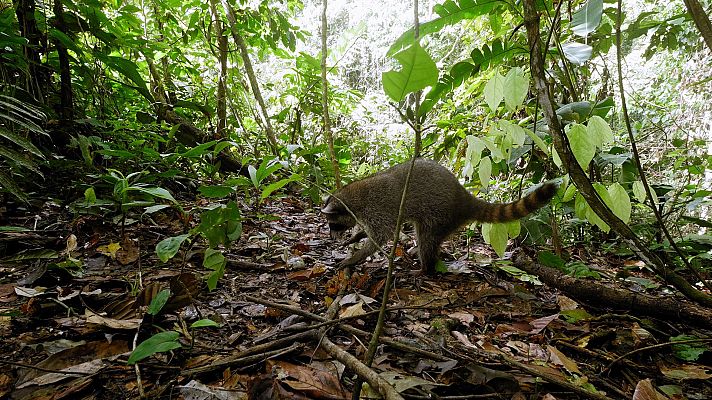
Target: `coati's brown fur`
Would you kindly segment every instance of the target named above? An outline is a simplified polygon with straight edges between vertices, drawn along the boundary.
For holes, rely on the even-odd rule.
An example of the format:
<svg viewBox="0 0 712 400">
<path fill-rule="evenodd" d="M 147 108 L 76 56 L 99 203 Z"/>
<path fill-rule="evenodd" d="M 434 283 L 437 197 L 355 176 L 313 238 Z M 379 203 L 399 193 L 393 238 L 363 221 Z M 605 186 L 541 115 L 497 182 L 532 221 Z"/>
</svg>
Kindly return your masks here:
<svg viewBox="0 0 712 400">
<path fill-rule="evenodd" d="M 417 159 L 414 166 L 405 203 L 404 220 L 412 222 L 416 230 L 419 256 L 424 273 L 434 274 L 440 244 L 451 234 L 470 221 L 492 222 L 505 222 L 519 219 L 546 205 L 555 194 L 556 184 L 546 183 L 518 201 L 504 204 L 490 203 L 475 197 L 466 190 L 449 170 L 431 160 Z M 403 188 L 410 165 L 408 161 L 347 185 L 329 196 L 322 210 L 328 221 L 332 238 L 339 237 L 344 231 L 358 224 L 363 228 L 344 243 L 353 243 L 367 236 L 368 240 L 363 247 L 341 262 L 341 266 L 357 265 L 393 237 Z"/>
</svg>

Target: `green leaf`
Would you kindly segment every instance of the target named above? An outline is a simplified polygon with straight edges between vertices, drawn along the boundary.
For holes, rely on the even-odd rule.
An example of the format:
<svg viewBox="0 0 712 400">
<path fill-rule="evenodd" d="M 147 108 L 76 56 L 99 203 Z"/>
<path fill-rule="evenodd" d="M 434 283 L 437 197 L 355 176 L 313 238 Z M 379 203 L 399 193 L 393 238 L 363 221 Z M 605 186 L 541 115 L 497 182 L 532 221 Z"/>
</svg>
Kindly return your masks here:
<svg viewBox="0 0 712 400">
<path fill-rule="evenodd" d="M 130 190 L 139 191 L 150 195 L 156 197 L 171 201 L 177 205 L 177 201 L 173 197 L 168 190 L 158 187 L 148 187 L 132 186 L 127 189 Z"/>
<path fill-rule="evenodd" d="M 480 16 L 488 14 L 499 5 L 500 0 L 461 0 L 457 1 L 447 0 L 444 3 L 435 5 L 432 9 L 440 16 L 437 18 L 419 25 L 419 36 L 422 37 L 439 31 L 444 27 L 454 24 L 465 19 L 473 19 Z M 390 56 L 409 45 L 415 42 L 415 36 L 412 27 L 399 37 L 388 50 L 387 55 Z"/>
<path fill-rule="evenodd" d="M 12 149 L 6 146 L 0 146 L 0 157 L 6 159 L 9 163 L 14 164 L 20 167 L 23 167 L 33 172 L 43 179 L 43 175 L 39 169 L 36 163 L 26 155 Z"/>
<path fill-rule="evenodd" d="M 211 153 L 209 149 L 219 142 L 214 140 L 209 142 L 198 145 L 180 154 L 183 158 L 196 158 L 204 156 Z"/>
<path fill-rule="evenodd" d="M 181 348 L 181 345 L 178 341 L 179 333 L 175 331 L 167 331 L 158 333 L 141 343 L 133 350 L 127 362 L 128 365 L 132 365 L 141 360 L 157 353 L 170 351 L 174 349 Z"/>
<path fill-rule="evenodd" d="M 619 183 L 613 183 L 608 189 L 609 198 L 611 202 L 608 206 L 610 207 L 614 214 L 627 224 L 630 220 L 632 205 L 627 192 Z"/>
<path fill-rule="evenodd" d="M 215 248 L 219 245 L 226 244 L 239 238 L 242 232 L 241 216 L 236 203 L 233 200 L 226 205 L 219 205 L 211 209 L 202 212 L 200 216 L 201 221 L 196 230 L 207 239 L 211 248 Z"/>
<path fill-rule="evenodd" d="M 226 259 L 221 251 L 209 248 L 205 251 L 203 263 L 204 267 L 213 271 L 208 276 L 207 283 L 210 291 L 214 290 L 217 286 L 217 284 L 224 274 L 226 263 Z"/>
<path fill-rule="evenodd" d="M 134 88 L 149 101 L 153 103 L 155 101 L 152 95 L 148 89 L 146 83 L 139 72 L 136 64 L 129 60 L 121 57 L 111 56 L 106 56 L 96 51 L 95 56 L 109 67 L 128 79 L 135 85 Z"/>
<path fill-rule="evenodd" d="M 191 330 L 192 329 L 206 327 L 218 327 L 221 325 L 216 322 L 212 320 L 208 319 L 202 319 L 197 321 L 196 321 L 190 325 Z"/>
<path fill-rule="evenodd" d="M 171 206 L 164 204 L 157 204 L 145 208 L 143 214 L 151 214 L 169 207 Z"/>
<path fill-rule="evenodd" d="M 549 150 L 545 142 L 536 134 L 532 131 L 528 129 L 524 129 L 525 132 L 539 148 L 542 151 L 547 155 L 549 155 Z M 556 156 L 558 157 L 558 153 Z M 558 165 L 560 166 L 560 162 Z"/>
<path fill-rule="evenodd" d="M 52 28 L 53 29 L 49 29 L 48 34 L 49 37 L 56 40 L 64 46 L 64 47 L 73 51 L 78 55 L 82 55 L 83 54 L 82 50 L 78 47 L 74 41 L 64 33 L 56 29 Z"/>
<path fill-rule="evenodd" d="M 167 302 L 171 295 L 170 289 L 163 289 L 155 296 L 148 307 L 147 312 L 152 315 L 158 315 Z"/>
<path fill-rule="evenodd" d="M 506 226 L 507 233 L 509 238 L 514 238 L 518 237 L 521 232 L 521 224 L 520 220 L 517 220 L 509 222 L 503 224 Z"/>
<path fill-rule="evenodd" d="M 571 30 L 577 35 L 584 37 L 595 30 L 600 23 L 603 9 L 603 0 L 589 0 L 586 4 L 574 13 L 571 20 Z"/>
<path fill-rule="evenodd" d="M 466 176 L 471 179 L 473 173 L 480 161 L 482 152 L 485 148 L 485 145 L 483 141 L 475 136 L 471 135 L 466 135 L 467 147 L 466 152 L 465 167 L 462 173 Z"/>
<path fill-rule="evenodd" d="M 491 224 L 483 223 L 482 228 L 482 233 L 486 243 L 490 244 L 498 255 L 499 257 L 503 257 L 505 252 L 508 239 L 508 235 L 507 228 L 506 224 Z M 485 230 L 487 230 L 487 235 L 485 238 Z"/>
<path fill-rule="evenodd" d="M 176 255 L 181 245 L 190 235 L 188 233 L 183 235 L 177 236 L 164 239 L 156 245 L 156 253 L 161 261 L 165 263 L 171 258 Z"/>
<path fill-rule="evenodd" d="M 484 88 L 484 95 L 485 101 L 489 107 L 492 111 L 496 111 L 500 104 L 504 98 L 504 84 L 505 78 L 497 72 L 496 72 L 494 76 L 488 81 Z"/>
<path fill-rule="evenodd" d="M 609 125 L 603 118 L 594 115 L 588 120 L 587 127 L 587 131 L 592 137 L 596 138 L 596 140 L 598 147 L 603 147 L 603 145 L 608 144 L 614 141 L 614 137 L 611 129 Z"/>
<path fill-rule="evenodd" d="M 4 188 L 6 190 L 18 199 L 24 202 L 24 203 L 28 203 L 28 199 L 26 194 L 22 190 L 16 183 L 12 177 L 8 175 L 3 171 L 0 171 L 0 188 Z"/>
<path fill-rule="evenodd" d="M 3 137 L 8 140 L 13 142 L 25 150 L 43 159 L 45 158 L 39 149 L 28 139 L 24 137 L 2 127 L 0 127 L 0 137 Z"/>
<path fill-rule="evenodd" d="M 489 186 L 492 167 L 491 158 L 488 156 L 482 159 L 479 164 L 478 173 L 483 190 Z"/>
<path fill-rule="evenodd" d="M 382 81 L 385 93 L 395 102 L 399 102 L 405 98 L 408 94 L 437 84 L 439 71 L 435 63 L 427 52 L 420 45 L 417 41 L 408 48 L 394 55 L 394 58 L 399 62 L 402 67 L 401 71 L 389 71 L 382 74 Z"/>
<path fill-rule="evenodd" d="M 511 138 L 513 144 L 516 144 L 517 147 L 521 147 L 524 143 L 526 136 L 525 129 L 518 125 L 506 120 L 499 120 L 499 126 L 504 132 L 507 135 Z"/>
<path fill-rule="evenodd" d="M 566 321 L 570 323 L 575 323 L 582 320 L 587 320 L 593 318 L 585 309 L 576 309 L 568 310 L 564 310 L 560 311 L 560 315 L 563 316 Z"/>
<path fill-rule="evenodd" d="M 286 178 L 268 185 L 264 188 L 261 194 L 261 199 L 263 200 L 270 196 L 273 192 L 280 189 L 286 185 L 291 182 L 297 181 L 302 179 L 300 175 L 294 174 L 288 178 Z"/>
<path fill-rule="evenodd" d="M 94 188 L 90 187 L 85 190 L 84 194 L 85 200 L 87 204 L 95 204 L 97 200 L 97 199 Z"/>
<path fill-rule="evenodd" d="M 592 138 L 588 134 L 585 127 L 582 125 L 574 123 L 568 126 L 571 128 L 566 132 L 573 154 L 580 165 L 585 171 L 587 169 L 589 164 L 595 155 L 596 145 Z"/>
<path fill-rule="evenodd" d="M 603 231 L 607 233 L 610 231 L 610 227 L 595 213 L 591 207 L 587 205 L 588 207 L 586 211 L 586 219 L 597 226 Z M 611 200 L 607 190 L 603 184 L 597 182 L 593 184 L 593 186 L 605 204 L 610 204 Z"/>
<path fill-rule="evenodd" d="M 537 254 L 538 261 L 543 265 L 561 270 L 563 270 L 565 266 L 565 261 L 558 256 L 552 252 L 548 251 L 542 251 Z"/>
<path fill-rule="evenodd" d="M 592 47 L 586 44 L 579 43 L 573 42 L 568 42 L 561 45 L 565 57 L 571 62 L 576 65 L 582 65 L 591 58 L 592 52 Z"/>
<path fill-rule="evenodd" d="M 642 181 L 638 180 L 638 181 L 633 182 L 632 187 L 633 193 L 635 197 L 640 203 L 644 203 L 647 197 L 647 195 L 643 184 Z"/>
<path fill-rule="evenodd" d="M 513 111 L 522 105 L 528 93 L 529 87 L 529 80 L 527 76 L 521 68 L 512 68 L 510 70 L 505 78 L 503 91 L 505 104 L 509 110 Z"/>
<path fill-rule="evenodd" d="M 576 196 L 574 208 L 575 213 L 576 217 L 582 220 L 586 220 L 588 211 L 590 208 L 583 195 L 579 192 Z"/>
<path fill-rule="evenodd" d="M 702 354 L 706 351 L 710 351 L 710 347 L 706 344 L 701 342 L 699 343 L 676 344 L 671 347 L 676 357 L 684 361 L 697 361 Z M 691 340 L 695 340 L 699 338 L 689 335 L 677 335 L 679 336 L 670 337 L 671 342 Z"/>
<path fill-rule="evenodd" d="M 575 185 L 571 184 L 567 188 L 562 199 L 562 203 L 565 203 L 573 199 L 577 192 L 577 189 Z"/>
</svg>

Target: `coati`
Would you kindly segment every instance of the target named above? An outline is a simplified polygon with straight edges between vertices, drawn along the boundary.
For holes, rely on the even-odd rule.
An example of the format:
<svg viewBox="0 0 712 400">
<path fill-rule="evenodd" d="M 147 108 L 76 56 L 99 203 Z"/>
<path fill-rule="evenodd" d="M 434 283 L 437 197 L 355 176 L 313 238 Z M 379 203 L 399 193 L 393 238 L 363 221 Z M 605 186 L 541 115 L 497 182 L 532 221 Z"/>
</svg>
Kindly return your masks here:
<svg viewBox="0 0 712 400">
<path fill-rule="evenodd" d="M 470 221 L 493 222 L 506 222 L 521 218 L 546 205 L 555 194 L 556 184 L 546 183 L 521 199 L 510 203 L 502 204 L 490 203 L 477 198 L 468 192 L 451 172 L 434 161 L 420 158 L 415 161 L 405 202 L 404 221 L 412 222 L 416 230 L 419 259 L 424 273 L 434 274 L 440 244 L 451 234 Z M 363 247 L 341 262 L 340 267 L 358 264 L 393 237 L 403 189 L 411 161 L 407 161 L 345 186 L 328 197 L 321 211 L 326 216 L 332 238 L 340 237 L 342 233 L 358 223 L 363 230 L 355 233 L 345 244 L 354 243 L 367 236 L 368 240 Z"/>
</svg>

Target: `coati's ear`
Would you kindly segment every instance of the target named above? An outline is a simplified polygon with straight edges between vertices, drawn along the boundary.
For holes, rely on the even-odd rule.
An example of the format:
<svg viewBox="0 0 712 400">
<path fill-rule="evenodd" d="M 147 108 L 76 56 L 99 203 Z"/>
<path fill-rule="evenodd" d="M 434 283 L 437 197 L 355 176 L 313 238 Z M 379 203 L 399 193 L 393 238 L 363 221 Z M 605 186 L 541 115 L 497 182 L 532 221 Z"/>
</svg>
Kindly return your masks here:
<svg viewBox="0 0 712 400">
<path fill-rule="evenodd" d="M 325 201 L 325 205 L 321 210 L 322 213 L 327 214 L 335 214 L 339 212 L 337 204 L 336 205 L 337 202 L 332 201 L 332 196 L 329 196 Z"/>
</svg>

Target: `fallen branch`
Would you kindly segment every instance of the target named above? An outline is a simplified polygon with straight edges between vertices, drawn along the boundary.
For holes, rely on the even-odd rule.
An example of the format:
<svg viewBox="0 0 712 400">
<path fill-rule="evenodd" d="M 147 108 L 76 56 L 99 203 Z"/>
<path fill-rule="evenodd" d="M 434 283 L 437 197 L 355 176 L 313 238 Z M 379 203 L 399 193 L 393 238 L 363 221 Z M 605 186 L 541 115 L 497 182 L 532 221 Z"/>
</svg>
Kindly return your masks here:
<svg viewBox="0 0 712 400">
<path fill-rule="evenodd" d="M 337 346 L 326 337 L 321 338 L 320 346 L 332 356 L 356 373 L 359 377 L 368 382 L 371 387 L 375 389 L 386 399 L 404 399 L 395 389 L 395 388 L 372 369 L 362 363 L 354 356 Z M 315 339 L 319 340 L 319 335 L 314 335 Z"/>
<path fill-rule="evenodd" d="M 314 334 L 311 332 L 304 332 L 276 340 L 262 345 L 254 346 L 249 349 L 204 366 L 189 369 L 181 371 L 180 375 L 185 376 L 192 376 L 211 372 L 229 367 L 250 365 L 273 357 L 279 355 L 296 350 L 300 345 L 299 343 L 309 339 Z"/>
<path fill-rule="evenodd" d="M 537 275 L 543 282 L 564 292 L 570 297 L 593 304 L 603 305 L 607 308 L 625 309 L 632 312 L 654 317 L 677 321 L 683 320 L 692 324 L 712 329 L 712 314 L 710 310 L 677 298 L 669 297 L 662 298 L 649 296 L 631 292 L 627 290 L 612 288 L 587 280 L 578 279 L 551 268 L 536 263 L 523 253 L 519 252 L 514 255 L 513 260 L 515 266 L 531 274 Z"/>
</svg>

